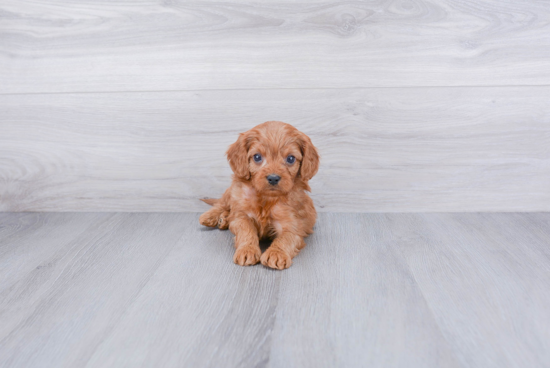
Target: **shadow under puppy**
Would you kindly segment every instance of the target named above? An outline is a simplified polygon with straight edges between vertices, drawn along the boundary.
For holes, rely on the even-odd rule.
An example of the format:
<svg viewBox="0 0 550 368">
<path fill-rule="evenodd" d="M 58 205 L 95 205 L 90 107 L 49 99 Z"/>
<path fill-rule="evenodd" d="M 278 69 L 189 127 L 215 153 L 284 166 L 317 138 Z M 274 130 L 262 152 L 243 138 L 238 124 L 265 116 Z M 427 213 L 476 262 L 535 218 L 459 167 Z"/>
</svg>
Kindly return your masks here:
<svg viewBox="0 0 550 368">
<path fill-rule="evenodd" d="M 290 267 L 292 260 L 305 245 L 304 238 L 312 233 L 316 218 L 316 212 L 313 202 L 306 192 L 311 190 L 307 182 L 318 172 L 319 156 L 309 137 L 289 124 L 275 121 L 271 121 L 259 125 L 248 131 L 240 134 L 238 140 L 228 148 L 227 157 L 234 174 L 232 183 L 220 199 L 204 199 L 212 208 L 200 216 L 200 223 L 205 226 L 229 229 L 235 236 L 235 247 L 234 262 L 242 266 L 254 265 L 260 261 L 265 266 L 276 269 L 284 269 Z M 274 239 L 271 245 L 262 255 L 259 243 L 260 238 Z"/>
</svg>

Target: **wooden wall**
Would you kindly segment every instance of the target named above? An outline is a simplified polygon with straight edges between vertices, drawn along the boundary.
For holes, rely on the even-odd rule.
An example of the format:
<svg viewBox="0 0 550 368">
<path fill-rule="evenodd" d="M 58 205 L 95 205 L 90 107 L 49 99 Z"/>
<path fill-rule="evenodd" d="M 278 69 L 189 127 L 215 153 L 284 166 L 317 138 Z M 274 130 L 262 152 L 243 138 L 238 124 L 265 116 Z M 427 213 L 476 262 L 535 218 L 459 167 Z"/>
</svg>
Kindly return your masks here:
<svg viewBox="0 0 550 368">
<path fill-rule="evenodd" d="M 219 196 L 230 181 L 231 172 L 223 154 L 237 134 L 267 120 L 283 120 L 308 133 L 321 152 L 323 165 L 312 182 L 313 196 L 320 211 L 356 212 L 471 211 L 550 211 L 550 3 L 546 1 L 486 0 L 449 1 L 423 0 L 343 2 L 237 1 L 232 2 L 45 0 L 29 2 L 5 0 L 0 3 L 0 211 L 200 211 L 207 207 L 197 198 Z"/>
</svg>

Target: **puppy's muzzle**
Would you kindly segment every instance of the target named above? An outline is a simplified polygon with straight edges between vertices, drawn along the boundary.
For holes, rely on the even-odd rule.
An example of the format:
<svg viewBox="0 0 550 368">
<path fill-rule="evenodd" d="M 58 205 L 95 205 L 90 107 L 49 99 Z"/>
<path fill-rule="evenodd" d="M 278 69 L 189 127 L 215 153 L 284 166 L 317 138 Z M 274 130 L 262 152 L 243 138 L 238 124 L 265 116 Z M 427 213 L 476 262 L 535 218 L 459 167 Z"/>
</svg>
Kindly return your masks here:
<svg viewBox="0 0 550 368">
<path fill-rule="evenodd" d="M 269 184 L 274 186 L 277 185 L 281 178 L 280 176 L 273 174 L 271 174 L 267 176 L 267 180 L 269 183 Z"/>
</svg>

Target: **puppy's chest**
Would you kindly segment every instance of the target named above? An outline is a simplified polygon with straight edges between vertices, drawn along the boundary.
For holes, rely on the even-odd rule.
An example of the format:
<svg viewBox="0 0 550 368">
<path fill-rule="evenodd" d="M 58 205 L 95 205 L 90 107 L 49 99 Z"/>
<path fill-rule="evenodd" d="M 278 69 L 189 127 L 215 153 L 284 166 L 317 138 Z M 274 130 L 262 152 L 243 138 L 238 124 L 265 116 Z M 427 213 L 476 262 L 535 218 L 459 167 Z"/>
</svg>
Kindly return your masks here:
<svg viewBox="0 0 550 368">
<path fill-rule="evenodd" d="M 261 237 L 268 237 L 276 235 L 277 233 L 281 231 L 281 227 L 277 217 L 278 213 L 280 210 L 279 206 L 276 200 L 271 201 L 267 201 L 260 203 L 251 210 L 248 215 L 255 220 L 258 227 L 258 232 Z"/>
</svg>

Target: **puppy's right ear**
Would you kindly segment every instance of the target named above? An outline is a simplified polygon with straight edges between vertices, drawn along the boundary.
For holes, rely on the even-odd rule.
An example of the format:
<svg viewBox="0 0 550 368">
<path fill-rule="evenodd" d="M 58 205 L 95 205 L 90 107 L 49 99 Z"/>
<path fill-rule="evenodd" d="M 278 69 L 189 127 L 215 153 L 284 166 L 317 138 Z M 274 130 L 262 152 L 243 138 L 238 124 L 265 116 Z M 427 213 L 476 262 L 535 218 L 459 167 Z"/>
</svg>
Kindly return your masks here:
<svg viewBox="0 0 550 368">
<path fill-rule="evenodd" d="M 247 137 L 246 133 L 241 133 L 237 141 L 230 146 L 226 154 L 231 168 L 237 177 L 248 180 L 250 177 L 249 165 L 248 152 L 247 141 Z"/>
</svg>

